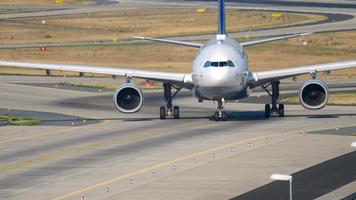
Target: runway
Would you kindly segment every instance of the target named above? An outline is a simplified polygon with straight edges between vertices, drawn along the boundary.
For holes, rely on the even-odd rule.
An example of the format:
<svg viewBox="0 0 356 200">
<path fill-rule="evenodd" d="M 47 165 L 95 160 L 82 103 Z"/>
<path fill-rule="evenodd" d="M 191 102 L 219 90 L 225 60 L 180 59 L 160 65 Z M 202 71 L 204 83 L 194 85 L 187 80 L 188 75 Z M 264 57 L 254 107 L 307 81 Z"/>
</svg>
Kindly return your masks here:
<svg viewBox="0 0 356 200">
<path fill-rule="evenodd" d="M 268 178 L 273 173 L 294 174 L 294 199 L 317 199 L 321 200 L 340 199 L 353 195 L 356 182 L 353 170 L 355 165 L 355 149 L 349 146 L 355 141 L 356 127 L 356 106 L 329 106 L 319 111 L 304 110 L 300 105 L 286 105 L 286 117 L 264 119 L 264 103 L 269 100 L 262 90 L 256 90 L 250 98 L 244 101 L 226 104 L 229 122 L 216 122 L 210 119 L 216 107 L 212 102 L 199 103 L 185 90 L 173 102 L 181 107 L 181 120 L 159 120 L 158 107 L 164 103 L 161 91 L 144 91 L 145 101 L 141 112 L 131 115 L 125 115 L 116 111 L 112 102 L 112 91 L 108 90 L 62 86 L 60 82 L 111 82 L 120 84 L 122 79 L 24 76 L 0 76 L 0 114 L 7 113 L 25 117 L 34 117 L 45 121 L 42 126 L 32 127 L 0 126 L 0 199 L 139 199 L 202 199 L 206 200 L 231 199 L 286 199 L 288 189 L 284 183 L 274 182 Z M 257 4 L 229 2 L 228 7 L 236 9 L 273 9 L 297 12 L 314 12 L 334 15 L 353 16 L 348 18 L 324 23 L 249 32 L 252 37 L 259 37 L 309 31 L 316 32 L 348 30 L 355 28 L 355 10 L 351 7 L 344 7 L 350 1 L 340 1 L 340 6 L 326 6 L 336 2 L 331 0 L 324 4 L 307 7 L 302 4 L 294 5 Z M 215 3 L 208 2 L 142 1 L 121 1 L 117 4 L 86 7 L 64 7 L 54 10 L 49 9 L 45 12 L 2 14 L 0 18 L 5 19 L 21 17 L 42 16 L 98 12 L 141 7 L 166 7 L 179 5 L 188 7 L 215 6 Z M 354 90 L 356 84 L 354 80 L 334 80 L 329 85 L 333 91 Z M 283 95 L 295 94 L 300 84 L 286 80 L 281 86 Z M 210 37 L 209 35 L 189 36 L 178 38 L 186 40 L 200 40 Z M 233 33 L 234 37 L 244 36 L 247 32 Z"/>
</svg>

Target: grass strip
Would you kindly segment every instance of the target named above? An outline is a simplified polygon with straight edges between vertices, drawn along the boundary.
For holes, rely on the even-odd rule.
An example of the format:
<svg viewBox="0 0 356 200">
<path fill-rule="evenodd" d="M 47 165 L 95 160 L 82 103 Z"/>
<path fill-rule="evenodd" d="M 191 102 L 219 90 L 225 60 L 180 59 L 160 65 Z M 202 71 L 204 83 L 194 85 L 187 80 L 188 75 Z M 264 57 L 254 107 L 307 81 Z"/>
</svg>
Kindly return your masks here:
<svg viewBox="0 0 356 200">
<path fill-rule="evenodd" d="M 9 125 L 16 126 L 33 126 L 40 125 L 41 123 L 41 121 L 36 119 L 28 118 L 24 118 L 11 116 L 7 114 L 8 115 L 0 115 L 0 120 L 2 121 L 6 121 Z"/>
</svg>

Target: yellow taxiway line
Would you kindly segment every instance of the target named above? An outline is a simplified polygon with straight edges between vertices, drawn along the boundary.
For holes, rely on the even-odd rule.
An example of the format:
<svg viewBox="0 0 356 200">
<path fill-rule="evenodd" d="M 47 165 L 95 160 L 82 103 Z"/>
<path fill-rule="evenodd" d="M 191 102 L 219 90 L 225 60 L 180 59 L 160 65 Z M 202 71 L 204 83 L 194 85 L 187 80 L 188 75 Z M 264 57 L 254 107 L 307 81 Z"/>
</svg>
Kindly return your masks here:
<svg viewBox="0 0 356 200">
<path fill-rule="evenodd" d="M 54 198 L 54 200 L 63 200 L 83 193 L 97 188 L 102 187 L 107 185 L 124 179 L 131 178 L 140 174 L 150 172 L 159 168 L 174 164 L 174 163 L 185 160 L 192 159 L 192 158 L 207 154 L 227 148 L 237 145 L 257 140 L 274 137 L 277 137 L 283 135 L 283 133 L 278 133 L 280 134 L 265 135 L 265 136 L 256 137 L 240 141 L 238 141 L 213 148 L 203 151 L 194 153 L 186 156 L 181 157 L 168 161 L 164 162 L 145 168 L 135 171 L 122 175 L 113 178 L 81 189 L 73 191 L 58 197 Z"/>
</svg>

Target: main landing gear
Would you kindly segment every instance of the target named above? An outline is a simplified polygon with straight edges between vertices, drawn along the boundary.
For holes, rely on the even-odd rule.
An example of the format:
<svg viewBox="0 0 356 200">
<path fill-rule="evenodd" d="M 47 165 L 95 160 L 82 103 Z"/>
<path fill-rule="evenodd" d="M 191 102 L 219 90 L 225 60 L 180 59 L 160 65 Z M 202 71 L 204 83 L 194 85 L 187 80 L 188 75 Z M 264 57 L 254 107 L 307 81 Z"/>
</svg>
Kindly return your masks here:
<svg viewBox="0 0 356 200">
<path fill-rule="evenodd" d="M 278 104 L 279 98 L 279 88 L 280 82 L 278 81 L 274 81 L 276 82 L 271 82 L 269 85 L 261 87 L 266 90 L 266 92 L 270 95 L 272 99 L 272 103 L 270 104 L 266 104 L 265 107 L 265 116 L 266 118 L 273 117 L 284 117 L 284 104 Z M 267 88 L 270 84 L 271 86 L 272 90 L 272 94 L 270 91 L 269 92 Z"/>
<path fill-rule="evenodd" d="M 217 121 L 225 121 L 227 120 L 227 116 L 226 112 L 225 112 L 223 107 L 224 99 L 220 100 L 218 100 L 217 103 L 217 108 L 218 112 L 217 110 L 214 114 L 214 120 Z"/>
<path fill-rule="evenodd" d="M 164 92 L 164 96 L 166 105 L 160 107 L 160 119 L 166 119 L 166 117 L 171 116 L 173 116 L 174 119 L 179 119 L 180 117 L 179 107 L 177 106 L 173 106 L 172 101 L 173 99 L 176 95 L 181 89 L 182 88 L 178 88 L 169 83 L 163 83 Z M 173 86 L 176 90 L 176 91 L 172 96 L 172 88 Z"/>
</svg>

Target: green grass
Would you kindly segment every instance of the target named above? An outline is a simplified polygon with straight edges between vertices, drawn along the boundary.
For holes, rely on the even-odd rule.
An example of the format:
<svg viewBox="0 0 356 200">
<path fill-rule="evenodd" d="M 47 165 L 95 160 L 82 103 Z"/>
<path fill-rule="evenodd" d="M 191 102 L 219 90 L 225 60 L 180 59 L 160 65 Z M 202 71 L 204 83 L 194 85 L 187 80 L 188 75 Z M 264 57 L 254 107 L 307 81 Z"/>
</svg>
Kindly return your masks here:
<svg viewBox="0 0 356 200">
<path fill-rule="evenodd" d="M 41 121 L 36 119 L 26 118 L 15 117 L 8 115 L 0 115 L 0 120 L 8 122 L 9 125 L 16 126 L 33 126 L 40 125 L 41 123 Z"/>
</svg>

